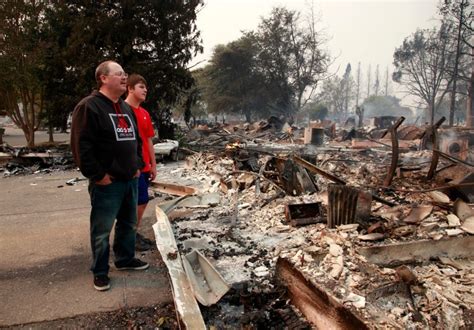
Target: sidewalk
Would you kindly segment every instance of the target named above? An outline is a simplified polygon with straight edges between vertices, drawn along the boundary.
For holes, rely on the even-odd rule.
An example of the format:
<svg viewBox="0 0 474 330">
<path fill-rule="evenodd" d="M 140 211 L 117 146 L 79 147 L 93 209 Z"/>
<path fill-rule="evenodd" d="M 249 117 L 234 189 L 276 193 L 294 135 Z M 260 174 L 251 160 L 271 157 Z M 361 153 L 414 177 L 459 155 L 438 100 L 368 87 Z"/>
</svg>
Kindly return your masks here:
<svg viewBox="0 0 474 330">
<path fill-rule="evenodd" d="M 89 198 L 87 190 L 87 181 L 82 181 L 73 187 L 65 184 L 66 180 L 80 176 L 78 171 L 68 171 L 44 175 L 35 175 L 1 178 L 0 201 L 0 226 L 2 230 L 0 237 L 0 295 L 2 303 L 0 307 L 0 326 L 5 326 L 65 318 L 88 313 L 117 310 L 122 308 L 152 305 L 162 303 L 173 303 L 166 270 L 156 249 L 139 256 L 151 264 L 150 270 L 138 272 L 117 272 L 112 265 L 110 274 L 112 289 L 106 292 L 97 292 L 92 285 L 92 276 L 89 270 L 91 258 L 89 238 Z M 154 204 L 152 200 L 143 219 L 143 231 L 150 239 L 152 231 L 150 227 L 154 220 Z"/>
</svg>

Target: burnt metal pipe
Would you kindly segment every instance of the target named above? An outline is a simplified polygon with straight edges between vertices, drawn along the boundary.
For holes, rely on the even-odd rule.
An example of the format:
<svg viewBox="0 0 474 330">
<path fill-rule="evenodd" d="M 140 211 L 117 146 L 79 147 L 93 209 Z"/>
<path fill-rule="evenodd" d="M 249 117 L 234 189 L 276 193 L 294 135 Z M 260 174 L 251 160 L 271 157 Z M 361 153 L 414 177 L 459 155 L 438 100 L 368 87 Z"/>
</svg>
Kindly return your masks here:
<svg viewBox="0 0 474 330">
<path fill-rule="evenodd" d="M 439 150 L 439 146 L 438 135 L 437 130 L 445 120 L 446 118 L 443 116 L 439 121 L 427 129 L 426 132 L 430 134 L 432 145 L 433 150 L 430 168 L 427 175 L 427 179 L 430 180 L 433 178 L 438 164 L 439 158 L 439 154 L 437 151 Z"/>
<path fill-rule="evenodd" d="M 390 133 L 393 129 L 397 130 L 398 128 L 403 122 L 406 118 L 402 116 L 393 124 L 393 126 L 389 129 L 388 129 L 382 134 L 381 138 L 384 138 L 389 131 Z"/>
<path fill-rule="evenodd" d="M 389 169 L 386 177 L 383 184 L 386 187 L 390 186 L 396 171 L 397 165 L 398 167 L 399 151 L 399 147 L 397 133 L 397 128 L 402 124 L 405 119 L 405 117 L 401 116 L 397 121 L 389 130 L 391 135 L 392 145 L 392 158 L 391 165 Z"/>
</svg>

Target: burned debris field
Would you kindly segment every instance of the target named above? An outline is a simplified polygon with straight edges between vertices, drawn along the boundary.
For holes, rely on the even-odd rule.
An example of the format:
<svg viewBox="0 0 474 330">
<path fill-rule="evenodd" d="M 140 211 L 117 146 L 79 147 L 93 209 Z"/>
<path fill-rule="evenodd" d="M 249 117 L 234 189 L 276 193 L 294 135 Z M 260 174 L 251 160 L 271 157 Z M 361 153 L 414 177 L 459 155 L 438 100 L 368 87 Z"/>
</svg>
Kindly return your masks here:
<svg viewBox="0 0 474 330">
<path fill-rule="evenodd" d="M 319 328 L 331 327 L 354 328 L 429 328 L 471 327 L 473 301 L 472 282 L 473 213 L 472 206 L 472 149 L 454 146 L 470 146 L 472 136 L 469 130 L 402 125 L 403 117 L 368 133 L 365 129 L 335 129 L 332 123 L 316 124 L 307 130 L 288 125 L 275 126 L 263 121 L 253 125 L 241 124 L 211 127 L 203 126 L 189 132 L 189 145 L 180 151 L 185 157 L 184 165 L 160 168 L 161 175 L 175 188 L 168 192 L 182 197 L 164 202 L 161 207 L 166 213 L 177 243 L 177 251 L 184 256 L 197 249 L 207 258 L 232 289 L 213 308 L 203 307 L 207 325 L 223 325 L 218 320 L 239 320 L 241 325 L 251 324 L 259 329 L 263 316 L 279 314 L 281 306 L 290 306 L 310 324 Z M 251 301 L 250 307 L 261 306 L 260 317 L 253 320 L 246 299 Z M 183 187 L 194 187 L 194 195 L 187 195 Z M 430 150 L 433 144 L 442 146 L 437 153 Z M 163 197 L 162 186 L 154 192 Z M 206 318 L 224 313 L 214 320 Z M 232 316 L 237 311 L 242 317 Z"/>
<path fill-rule="evenodd" d="M 194 278 L 183 292 L 191 297 L 197 294 L 193 286 L 208 280 L 210 288 L 199 300 L 198 317 L 208 326 L 219 328 L 293 328 L 297 329 L 337 327 L 346 328 L 470 328 L 473 324 L 473 235 L 474 229 L 472 151 L 473 133 L 468 129 L 443 127 L 441 121 L 432 126 L 405 125 L 400 117 L 371 128 L 338 127 L 330 121 L 300 127 L 272 119 L 251 124 L 203 125 L 187 132 L 184 143 L 158 166 L 158 177 L 151 187 L 157 207 L 157 224 L 166 221 L 176 245 L 167 251 L 164 242 L 172 238 L 155 233 L 158 249 L 172 279 L 171 262 L 188 263 Z M 4 144 L 2 170 L 3 176 L 62 171 L 72 163 L 67 149 L 17 150 Z M 168 327 L 175 328 L 180 321 L 189 327 L 187 311 L 178 309 L 180 302 L 175 293 L 176 318 L 167 312 Z M 209 263 L 218 277 L 207 278 L 201 260 Z M 156 324 L 153 309 L 146 309 L 144 324 Z M 214 296 L 213 285 L 222 282 L 225 288 Z M 172 291 L 185 283 L 171 280 Z M 73 185 L 83 180 L 77 177 L 64 184 Z M 89 317 L 84 322 L 94 324 Z"/>
</svg>

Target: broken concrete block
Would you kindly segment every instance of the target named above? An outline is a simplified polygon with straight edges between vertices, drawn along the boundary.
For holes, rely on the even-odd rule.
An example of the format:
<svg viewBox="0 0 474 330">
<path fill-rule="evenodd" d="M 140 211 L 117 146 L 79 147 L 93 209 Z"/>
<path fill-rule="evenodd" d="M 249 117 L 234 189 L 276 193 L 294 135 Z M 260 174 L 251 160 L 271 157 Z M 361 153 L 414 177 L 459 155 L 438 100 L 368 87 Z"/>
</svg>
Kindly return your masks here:
<svg viewBox="0 0 474 330">
<path fill-rule="evenodd" d="M 385 238 L 384 234 L 380 233 L 369 233 L 371 234 L 362 235 L 358 236 L 359 239 L 363 241 L 372 241 L 381 240 Z"/>
<path fill-rule="evenodd" d="M 340 255 L 334 259 L 332 263 L 331 268 L 329 275 L 333 278 L 335 279 L 339 278 L 342 273 L 343 269 L 344 269 L 343 264 L 343 257 Z"/>
<path fill-rule="evenodd" d="M 451 237 L 456 236 L 457 236 L 464 233 L 464 231 L 460 229 L 447 229 L 446 231 L 447 235 Z"/>
<path fill-rule="evenodd" d="M 264 277 L 269 275 L 270 274 L 268 268 L 264 266 L 261 266 L 254 269 L 254 274 L 259 277 Z"/>
<path fill-rule="evenodd" d="M 380 210 L 376 213 L 375 214 L 387 220 L 393 221 L 397 221 L 401 219 L 403 212 L 403 207 L 401 206 L 397 206 L 388 208 Z"/>
<path fill-rule="evenodd" d="M 350 302 L 354 307 L 359 308 L 364 308 L 366 304 L 366 300 L 365 297 L 361 296 L 351 292 L 346 298 L 345 300 L 346 302 Z"/>
<path fill-rule="evenodd" d="M 448 214 L 447 217 L 448 223 L 450 227 L 456 227 L 461 225 L 460 219 L 454 214 Z"/>
<path fill-rule="evenodd" d="M 457 199 L 454 204 L 454 212 L 457 217 L 462 221 L 463 221 L 470 217 L 474 215 L 474 211 L 469 207 L 469 205 L 460 199 Z"/>
<path fill-rule="evenodd" d="M 412 208 L 412 209 L 409 214 L 403 221 L 407 223 L 414 224 L 420 223 L 421 221 L 430 215 L 433 209 L 433 205 L 423 205 L 416 207 Z"/>
<path fill-rule="evenodd" d="M 344 224 L 346 225 L 341 225 L 337 227 L 337 229 L 344 232 L 348 232 L 357 230 L 359 226 L 359 224 Z"/>
<path fill-rule="evenodd" d="M 432 191 L 427 193 L 427 195 L 433 200 L 437 202 L 444 203 L 449 203 L 450 201 L 450 197 L 445 194 L 441 192 L 437 191 Z"/>
<path fill-rule="evenodd" d="M 466 232 L 472 235 L 474 235 L 474 216 L 470 216 L 472 217 L 467 218 L 464 222 L 460 228 Z"/>
<path fill-rule="evenodd" d="M 336 244 L 330 244 L 329 248 L 329 252 L 331 255 L 336 257 L 341 255 L 343 254 L 343 250 L 342 247 Z"/>
</svg>

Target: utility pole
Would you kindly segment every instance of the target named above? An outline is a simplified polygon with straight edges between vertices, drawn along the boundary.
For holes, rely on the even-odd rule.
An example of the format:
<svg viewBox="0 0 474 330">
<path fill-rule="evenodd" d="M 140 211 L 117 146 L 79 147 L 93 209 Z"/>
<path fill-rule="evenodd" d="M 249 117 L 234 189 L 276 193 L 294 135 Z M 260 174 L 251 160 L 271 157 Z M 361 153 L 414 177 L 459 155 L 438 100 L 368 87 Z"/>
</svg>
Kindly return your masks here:
<svg viewBox="0 0 474 330">
<path fill-rule="evenodd" d="M 356 109 L 359 105 L 359 101 L 360 85 L 361 68 L 361 64 L 359 61 L 358 66 L 357 72 L 356 85 Z"/>
<path fill-rule="evenodd" d="M 454 68 L 453 77 L 453 83 L 452 87 L 450 104 L 449 117 L 449 123 L 448 121 L 449 126 L 453 126 L 454 122 L 454 115 L 456 98 L 457 84 L 459 65 L 461 54 L 461 37 L 463 26 L 464 8 L 465 10 L 466 4 L 464 0 L 459 3 L 459 7 L 460 11 L 457 31 L 456 48 L 456 52 Z"/>
<path fill-rule="evenodd" d="M 377 64 L 375 73 L 375 77 L 374 92 L 375 96 L 378 96 L 379 88 L 380 88 L 379 65 Z"/>
<path fill-rule="evenodd" d="M 346 65 L 346 70 L 343 78 L 344 80 L 344 95 L 345 93 L 344 100 L 344 112 L 347 116 L 349 104 L 349 100 L 350 84 L 350 78 L 351 66 L 349 62 L 347 66 Z"/>
<path fill-rule="evenodd" d="M 371 65 L 369 64 L 367 76 L 367 97 L 370 97 L 370 93 L 371 79 Z"/>
<path fill-rule="evenodd" d="M 474 59 L 473 61 L 474 55 L 474 46 L 471 50 L 472 55 L 471 62 L 471 72 L 470 81 L 468 87 L 468 96 L 466 104 L 466 127 L 474 127 L 474 101 L 473 103 L 474 97 Z M 472 38 L 471 36 L 471 41 L 474 41 L 474 35 Z"/>
</svg>

